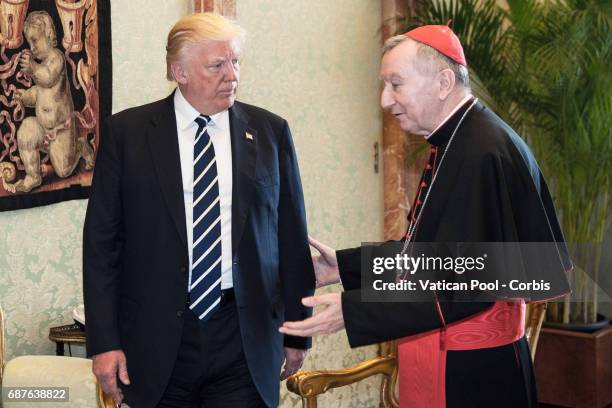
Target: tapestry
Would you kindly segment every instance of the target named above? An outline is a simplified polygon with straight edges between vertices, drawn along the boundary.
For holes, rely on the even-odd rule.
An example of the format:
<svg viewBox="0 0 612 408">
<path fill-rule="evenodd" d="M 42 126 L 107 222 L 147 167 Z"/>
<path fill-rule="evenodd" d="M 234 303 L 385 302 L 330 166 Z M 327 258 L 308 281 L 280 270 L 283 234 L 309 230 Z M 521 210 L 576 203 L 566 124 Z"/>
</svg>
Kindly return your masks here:
<svg viewBox="0 0 612 408">
<path fill-rule="evenodd" d="M 28 208 L 62 201 L 87 197 L 91 183 L 97 148 L 103 129 L 101 123 L 111 112 L 112 67 L 111 56 L 110 0 L 0 0 L 0 177 L 0 211 Z"/>
</svg>

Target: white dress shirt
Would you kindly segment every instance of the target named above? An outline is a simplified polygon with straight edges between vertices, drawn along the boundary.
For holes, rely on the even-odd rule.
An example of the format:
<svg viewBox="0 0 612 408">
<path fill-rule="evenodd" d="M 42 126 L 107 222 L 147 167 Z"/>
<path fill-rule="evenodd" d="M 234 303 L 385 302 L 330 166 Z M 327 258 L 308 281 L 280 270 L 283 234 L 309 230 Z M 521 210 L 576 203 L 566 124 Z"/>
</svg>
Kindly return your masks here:
<svg viewBox="0 0 612 408">
<path fill-rule="evenodd" d="M 233 288 L 232 271 L 232 240 L 231 225 L 232 203 L 232 162 L 229 117 L 229 111 L 225 110 L 212 116 L 206 129 L 211 139 L 215 151 L 220 197 L 221 233 L 222 256 L 221 263 L 221 270 L 222 274 L 221 289 Z M 186 219 L 187 237 L 190 266 L 189 279 L 190 283 L 193 261 L 192 257 L 193 249 L 193 184 L 194 160 L 193 156 L 196 132 L 198 127 L 195 120 L 200 114 L 185 98 L 177 86 L 174 96 L 174 105 L 177 127 Z"/>
</svg>

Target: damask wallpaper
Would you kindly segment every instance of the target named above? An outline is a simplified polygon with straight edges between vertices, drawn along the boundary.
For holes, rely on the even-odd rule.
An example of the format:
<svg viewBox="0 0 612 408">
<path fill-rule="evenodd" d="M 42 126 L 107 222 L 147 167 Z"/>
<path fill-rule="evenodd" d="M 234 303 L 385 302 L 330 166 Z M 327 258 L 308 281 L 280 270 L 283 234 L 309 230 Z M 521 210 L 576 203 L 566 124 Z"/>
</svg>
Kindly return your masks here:
<svg viewBox="0 0 612 408">
<path fill-rule="evenodd" d="M 380 52 L 380 4 L 373 0 L 237 0 L 237 19 L 248 31 L 243 60 L 239 99 L 264 107 L 285 117 L 290 123 L 300 164 L 310 233 L 330 245 L 340 248 L 382 238 L 382 175 L 373 172 L 373 143 L 381 138 L 381 119 L 378 107 L 378 63 Z M 82 302 L 81 285 L 81 238 L 86 202 L 81 200 L 28 210 L 0 213 L 0 303 L 4 307 L 7 323 L 7 352 L 9 358 L 26 354 L 54 354 L 54 345 L 47 338 L 49 327 L 71 322 L 71 308 Z M 191 0 L 112 0 L 113 110 L 117 111 L 164 97 L 174 88 L 165 78 L 164 42 L 166 34 L 173 23 L 191 10 Z M 331 369 L 349 366 L 376 354 L 374 347 L 349 350 L 345 333 L 318 338 L 307 359 L 304 369 Z M 378 378 L 344 389 L 333 390 L 320 400 L 321 407 L 373 407 L 378 405 Z M 297 398 L 286 391 L 282 385 L 281 407 L 299 406 Z M 73 348 L 73 355 L 83 355 L 83 351 Z"/>
<path fill-rule="evenodd" d="M 263 106 L 287 118 L 291 126 L 296 145 L 305 193 L 309 230 L 312 235 L 334 247 L 355 246 L 370 239 L 382 239 L 382 175 L 373 172 L 373 143 L 381 137 L 382 127 L 378 104 L 378 64 L 380 53 L 380 2 L 372 0 L 308 0 L 294 1 L 272 0 L 237 0 L 237 20 L 249 31 L 241 71 L 240 96 L 242 100 Z M 316 338 L 303 369 L 334 369 L 350 366 L 376 354 L 375 347 L 350 350 L 345 333 L 341 332 L 334 335 Z M 333 390 L 320 397 L 319 407 L 378 407 L 379 378 L 351 386 Z M 299 406 L 297 397 L 281 387 L 281 407 Z"/>
</svg>

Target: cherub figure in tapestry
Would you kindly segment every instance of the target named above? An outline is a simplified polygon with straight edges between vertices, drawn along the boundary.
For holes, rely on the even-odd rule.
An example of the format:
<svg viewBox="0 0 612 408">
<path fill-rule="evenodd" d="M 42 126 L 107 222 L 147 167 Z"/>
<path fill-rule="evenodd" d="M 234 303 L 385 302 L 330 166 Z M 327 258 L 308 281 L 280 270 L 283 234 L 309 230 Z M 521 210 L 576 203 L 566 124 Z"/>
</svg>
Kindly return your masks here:
<svg viewBox="0 0 612 408">
<path fill-rule="evenodd" d="M 85 162 L 85 170 L 92 170 L 94 163 L 94 150 L 84 137 L 79 137 L 73 112 L 74 106 L 70 89 L 65 56 L 58 48 L 54 23 L 50 15 L 43 10 L 29 13 L 24 25 L 24 35 L 30 48 L 23 51 L 19 60 L 21 71 L 33 80 L 34 86 L 28 89 L 17 89 L 14 94 L 15 98 L 22 101 L 24 106 L 35 108 L 35 115 L 24 119 L 17 132 L 17 142 L 20 156 L 25 169 L 25 177 L 13 184 L 5 183 L 5 188 L 11 192 L 28 192 L 42 184 L 40 156 L 41 151 L 48 153 L 53 171 L 61 178 L 70 177 L 82 157 Z"/>
</svg>

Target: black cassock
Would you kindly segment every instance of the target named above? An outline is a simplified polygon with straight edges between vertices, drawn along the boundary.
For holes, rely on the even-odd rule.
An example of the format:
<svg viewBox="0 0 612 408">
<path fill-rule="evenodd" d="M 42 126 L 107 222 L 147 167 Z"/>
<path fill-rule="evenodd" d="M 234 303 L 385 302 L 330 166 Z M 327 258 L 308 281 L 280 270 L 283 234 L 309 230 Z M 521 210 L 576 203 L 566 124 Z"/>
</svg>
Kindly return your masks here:
<svg viewBox="0 0 612 408">
<path fill-rule="evenodd" d="M 549 191 L 533 155 L 522 139 L 493 112 L 479 103 L 469 100 L 426 140 L 432 145 L 432 153 L 409 217 L 414 220 L 421 212 L 413 240 L 418 242 L 555 242 L 559 255 L 556 263 L 544 273 L 532 269 L 523 279 L 544 279 L 557 281 L 554 290 L 545 294 L 548 299 L 569 292 L 565 273 L 571 265 Z M 537 397 L 532 364 L 526 339 L 500 347 L 462 351 L 448 351 L 446 370 L 446 407 L 537 407 Z M 352 347 L 373 344 L 438 329 L 442 326 L 432 292 L 430 302 L 363 302 L 361 291 L 361 247 L 336 251 L 343 285 L 342 306 L 348 339 Z M 440 306 L 446 324 L 462 320 L 485 310 L 493 305 L 493 301 L 469 302 L 455 302 L 441 301 Z M 539 300 L 536 294 L 528 300 Z M 435 172 L 435 182 L 430 181 Z"/>
</svg>

